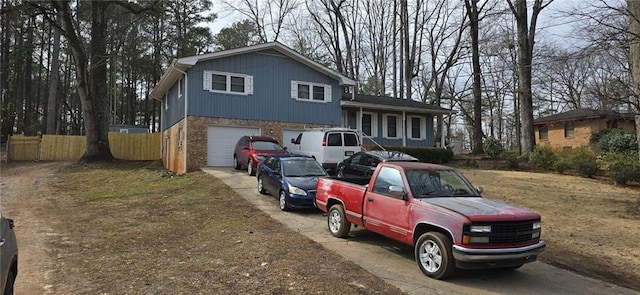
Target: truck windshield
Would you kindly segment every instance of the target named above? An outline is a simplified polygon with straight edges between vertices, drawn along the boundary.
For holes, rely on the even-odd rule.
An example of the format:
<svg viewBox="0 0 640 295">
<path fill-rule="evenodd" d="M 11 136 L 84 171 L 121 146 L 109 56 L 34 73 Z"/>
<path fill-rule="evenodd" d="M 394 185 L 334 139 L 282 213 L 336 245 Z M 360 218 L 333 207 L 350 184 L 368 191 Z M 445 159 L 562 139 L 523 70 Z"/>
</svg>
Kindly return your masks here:
<svg viewBox="0 0 640 295">
<path fill-rule="evenodd" d="M 479 194 L 470 184 L 462 174 L 454 170 L 407 170 L 406 175 L 409 186 L 412 193 L 415 198 L 438 197 L 452 197 L 475 196 L 479 196 Z"/>
</svg>

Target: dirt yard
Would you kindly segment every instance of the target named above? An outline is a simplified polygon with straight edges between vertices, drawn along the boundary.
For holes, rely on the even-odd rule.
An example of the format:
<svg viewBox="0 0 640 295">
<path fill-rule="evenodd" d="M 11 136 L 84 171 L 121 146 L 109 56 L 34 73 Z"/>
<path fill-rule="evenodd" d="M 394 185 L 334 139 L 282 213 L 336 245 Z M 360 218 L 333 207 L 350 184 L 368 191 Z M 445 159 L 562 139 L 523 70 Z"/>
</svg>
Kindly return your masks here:
<svg viewBox="0 0 640 295">
<path fill-rule="evenodd" d="M 56 162 L 52 163 L 13 163 L 0 166 L 0 195 L 3 215 L 15 219 L 20 248 L 20 271 L 16 284 L 17 294 L 148 294 L 168 294 L 169 290 L 184 294 L 205 293 L 223 290 L 233 293 L 306 294 L 327 294 L 329 290 L 343 294 L 399 294 L 403 292 L 336 255 L 308 255 L 319 250 L 318 245 L 279 225 L 249 204 L 243 203 L 224 185 L 200 173 L 174 177 L 160 174 L 156 167 L 147 167 L 136 164 L 98 169 Z M 540 212 L 543 217 L 543 237 L 549 244 L 540 260 L 640 291 L 640 216 L 635 209 L 640 191 L 639 187 L 618 187 L 601 180 L 561 175 L 506 171 L 462 170 L 475 186 L 483 186 L 485 197 L 503 200 Z M 334 278 L 336 285 L 327 286 L 322 277 Z M 344 283 L 344 277 L 360 279 Z"/>
</svg>

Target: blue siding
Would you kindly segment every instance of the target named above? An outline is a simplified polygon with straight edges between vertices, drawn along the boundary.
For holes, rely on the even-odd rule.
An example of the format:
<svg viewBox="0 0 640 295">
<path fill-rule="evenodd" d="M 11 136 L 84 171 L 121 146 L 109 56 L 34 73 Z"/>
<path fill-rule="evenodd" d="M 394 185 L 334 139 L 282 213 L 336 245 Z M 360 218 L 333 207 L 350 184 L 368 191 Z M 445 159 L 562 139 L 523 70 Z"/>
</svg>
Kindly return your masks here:
<svg viewBox="0 0 640 295">
<path fill-rule="evenodd" d="M 184 113 L 185 100 L 184 87 L 185 79 L 183 78 L 173 85 L 167 94 L 168 99 L 164 102 L 169 104 L 168 111 L 163 105 L 161 118 L 162 117 L 164 128 L 168 128 L 178 122 L 184 118 Z M 178 96 L 178 83 L 180 83 L 182 88 L 183 93 L 181 97 Z"/>
<path fill-rule="evenodd" d="M 395 114 L 402 118 L 402 112 L 384 111 L 367 109 L 363 109 L 364 112 L 376 113 L 377 121 L 377 134 L 371 138 L 379 144 L 385 146 L 403 146 L 403 138 L 395 139 L 383 138 L 383 132 L 384 124 L 383 126 L 384 114 Z M 413 147 L 430 147 L 434 146 L 434 119 L 433 115 L 412 113 L 406 113 L 406 117 L 413 116 L 425 117 L 425 126 L 422 127 L 426 129 L 426 138 L 422 140 L 414 140 L 407 138 L 406 141 L 406 146 Z M 347 115 L 348 127 L 355 128 L 358 126 L 358 121 L 357 112 L 360 110 L 352 109 L 347 109 Z M 371 145 L 374 143 L 370 140 L 365 138 L 363 143 L 367 145 Z"/>
<path fill-rule="evenodd" d="M 253 53 L 208 61 L 204 61 L 197 64 L 188 71 L 189 104 L 188 109 L 189 116 L 215 117 L 305 123 L 340 125 L 341 121 L 341 113 L 340 100 L 342 89 L 335 80 L 300 63 L 287 57 L 273 54 Z M 207 70 L 244 74 L 253 76 L 253 95 L 241 95 L 213 93 L 203 89 L 203 73 Z M 323 103 L 300 101 L 291 98 L 291 80 L 326 84 L 331 85 L 332 101 L 328 103 Z"/>
</svg>

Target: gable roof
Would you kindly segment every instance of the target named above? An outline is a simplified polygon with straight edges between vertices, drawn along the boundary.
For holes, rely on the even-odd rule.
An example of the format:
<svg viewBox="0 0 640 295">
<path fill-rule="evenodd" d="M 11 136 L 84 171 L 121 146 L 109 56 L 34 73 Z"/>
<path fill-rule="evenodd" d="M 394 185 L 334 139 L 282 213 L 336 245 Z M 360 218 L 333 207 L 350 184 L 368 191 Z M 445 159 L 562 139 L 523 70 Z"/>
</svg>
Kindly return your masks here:
<svg viewBox="0 0 640 295">
<path fill-rule="evenodd" d="M 546 124 L 563 122 L 570 121 L 586 120 L 597 119 L 609 119 L 634 120 L 634 114 L 626 114 L 620 113 L 613 111 L 595 110 L 589 109 L 577 109 L 552 115 L 539 118 L 534 120 L 534 125 L 541 125 Z"/>
<path fill-rule="evenodd" d="M 174 59 L 169 67 L 163 75 L 158 83 L 151 92 L 150 95 L 157 99 L 161 99 L 176 81 L 190 68 L 199 62 L 204 61 L 223 58 L 243 54 L 258 52 L 265 52 L 278 53 L 293 59 L 338 81 L 340 85 L 346 85 L 355 86 L 357 82 L 304 56 L 290 48 L 278 42 L 271 42 L 261 44 L 221 51 L 195 56 Z"/>
<path fill-rule="evenodd" d="M 452 111 L 438 106 L 410 99 L 400 99 L 387 96 L 378 96 L 359 94 L 354 94 L 344 93 L 341 102 L 341 106 L 346 106 L 351 107 L 387 110 L 405 111 L 417 113 L 442 114 L 447 114 L 452 113 Z"/>
</svg>

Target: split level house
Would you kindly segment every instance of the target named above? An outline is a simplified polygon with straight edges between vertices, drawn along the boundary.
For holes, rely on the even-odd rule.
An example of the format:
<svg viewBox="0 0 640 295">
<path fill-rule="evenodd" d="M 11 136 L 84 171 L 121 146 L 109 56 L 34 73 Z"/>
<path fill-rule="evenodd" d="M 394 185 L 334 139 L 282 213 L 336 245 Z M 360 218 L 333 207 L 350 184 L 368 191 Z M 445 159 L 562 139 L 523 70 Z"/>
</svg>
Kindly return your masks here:
<svg viewBox="0 0 640 295">
<path fill-rule="evenodd" d="M 604 111 L 588 109 L 577 109 L 539 118 L 534 120 L 535 134 L 536 145 L 547 145 L 553 148 L 566 149 L 581 147 L 590 147 L 591 136 L 602 130 L 615 128 L 632 131 L 635 130 L 634 114 L 625 114 L 612 111 Z"/>
<path fill-rule="evenodd" d="M 291 146 L 291 138 L 295 138 L 302 130 L 316 128 L 347 127 L 358 130 L 364 135 L 363 144 L 379 144 L 385 146 L 406 146 L 431 147 L 444 139 L 434 139 L 434 123 L 436 117 L 449 114 L 449 110 L 417 101 L 355 94 L 355 81 L 302 55 L 278 42 L 272 42 L 252 46 L 182 58 L 174 60 L 151 92 L 151 96 L 161 102 L 162 159 L 164 167 L 177 173 L 194 171 L 206 166 L 232 166 L 234 146 L 240 137 L 246 135 L 272 136 L 285 146 Z"/>
</svg>

